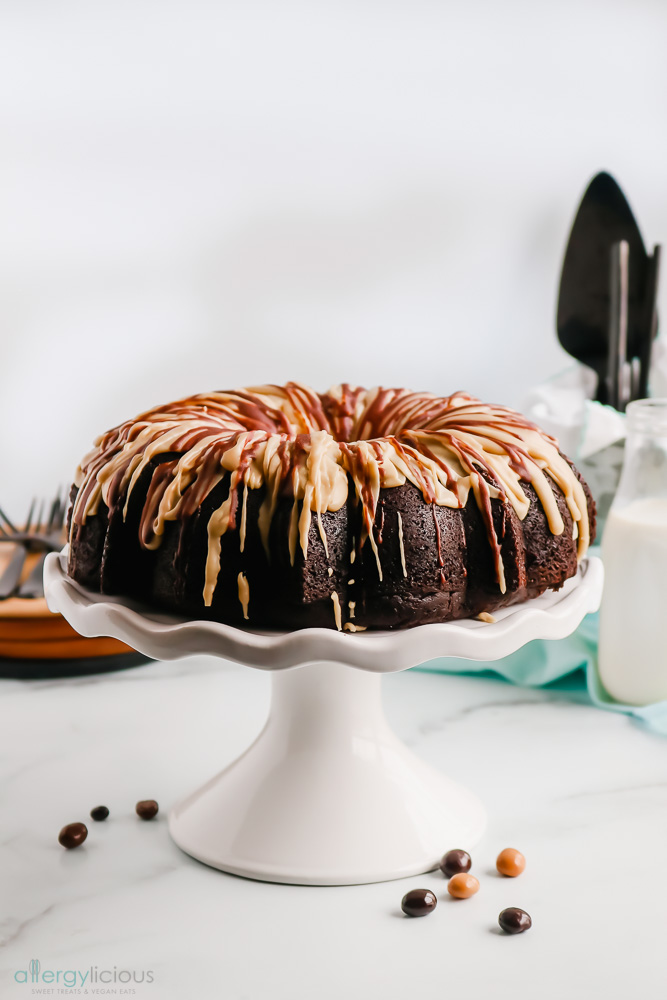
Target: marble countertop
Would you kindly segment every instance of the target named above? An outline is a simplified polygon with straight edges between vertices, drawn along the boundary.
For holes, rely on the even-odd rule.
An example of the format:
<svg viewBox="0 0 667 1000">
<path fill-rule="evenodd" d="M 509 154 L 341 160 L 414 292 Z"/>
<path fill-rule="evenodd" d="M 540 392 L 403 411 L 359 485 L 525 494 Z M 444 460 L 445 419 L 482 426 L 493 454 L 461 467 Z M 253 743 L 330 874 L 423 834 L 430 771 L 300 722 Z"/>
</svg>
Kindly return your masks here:
<svg viewBox="0 0 667 1000">
<path fill-rule="evenodd" d="M 497 680 L 408 672 L 384 677 L 385 710 L 396 731 L 420 756 L 466 783 L 483 798 L 490 814 L 488 832 L 472 854 L 481 889 L 471 901 L 450 901 L 440 874 L 366 886 L 319 888 L 258 883 L 211 870 L 184 855 L 168 838 L 166 818 L 168 807 L 240 753 L 260 729 L 268 709 L 269 679 L 265 674 L 206 657 L 156 664 L 100 677 L 48 682 L 0 681 L 0 777 L 3 801 L 0 834 L 0 996 L 5 1000 L 36 995 L 30 981 L 31 961 L 43 971 L 132 970 L 143 984 L 77 982 L 78 995 L 136 996 L 149 1000 L 222 997 L 226 1000 L 340 1000 L 367 997 L 402 998 L 413 993 L 500 1000 L 639 996 L 664 989 L 662 954 L 667 911 L 667 741 L 644 731 L 623 716 L 602 712 L 563 692 L 521 690 Z M 112 810 L 107 823 L 88 822 L 90 834 L 83 848 L 66 853 L 56 841 L 64 823 L 87 819 L 91 806 L 104 803 Z M 416 886 L 433 888 L 440 904 L 429 918 L 410 921 L 399 912 L 402 894 Z M 505 846 L 517 846 L 527 856 L 527 872 L 514 882 L 495 875 L 494 856 Z M 532 931 L 510 938 L 498 933 L 497 914 L 512 904 L 532 913 Z M 162 810 L 157 820 L 145 824 L 132 811 L 140 798 L 157 798 Z M 51 995 L 68 995 L 62 979 Z"/>
</svg>

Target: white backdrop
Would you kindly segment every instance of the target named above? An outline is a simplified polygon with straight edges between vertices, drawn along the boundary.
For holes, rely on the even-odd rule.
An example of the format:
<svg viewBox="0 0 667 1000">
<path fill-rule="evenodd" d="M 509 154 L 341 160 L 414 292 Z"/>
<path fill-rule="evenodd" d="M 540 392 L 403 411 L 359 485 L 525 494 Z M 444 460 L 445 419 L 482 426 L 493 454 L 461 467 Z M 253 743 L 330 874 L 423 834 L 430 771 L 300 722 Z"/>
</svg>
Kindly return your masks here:
<svg viewBox="0 0 667 1000">
<path fill-rule="evenodd" d="M 629 194 L 648 242 L 667 238 L 667 5 L 661 0 L 469 3 L 379 0 L 280 2 L 2 0 L 0 7 L 0 504 L 19 517 L 29 497 L 67 480 L 95 434 L 149 405 L 195 391 L 294 378 L 323 387 L 340 380 L 403 385 L 446 392 L 462 387 L 494 401 L 518 404 L 526 388 L 568 363 L 556 342 L 553 316 L 561 256 L 576 204 L 589 177 L 600 168 L 612 170 Z"/>
</svg>

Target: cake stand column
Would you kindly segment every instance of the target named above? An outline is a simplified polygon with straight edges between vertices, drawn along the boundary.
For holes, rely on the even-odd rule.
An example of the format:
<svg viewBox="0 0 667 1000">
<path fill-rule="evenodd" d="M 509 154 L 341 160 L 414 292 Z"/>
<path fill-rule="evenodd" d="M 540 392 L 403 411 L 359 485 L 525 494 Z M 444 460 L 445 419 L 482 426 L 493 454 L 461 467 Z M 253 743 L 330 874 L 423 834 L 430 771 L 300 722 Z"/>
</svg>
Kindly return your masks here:
<svg viewBox="0 0 667 1000">
<path fill-rule="evenodd" d="M 386 723 L 381 700 L 381 676 L 336 662 L 319 662 L 273 673 L 270 714 L 264 729 L 245 753 L 204 786 L 171 811 L 169 824 L 173 839 L 188 854 L 218 869 L 259 879 L 289 883 L 331 885 L 364 883 L 404 877 L 434 869 L 443 853 L 453 847 L 472 847 L 485 828 L 485 812 L 478 798 L 420 760 L 399 741 Z"/>
</svg>

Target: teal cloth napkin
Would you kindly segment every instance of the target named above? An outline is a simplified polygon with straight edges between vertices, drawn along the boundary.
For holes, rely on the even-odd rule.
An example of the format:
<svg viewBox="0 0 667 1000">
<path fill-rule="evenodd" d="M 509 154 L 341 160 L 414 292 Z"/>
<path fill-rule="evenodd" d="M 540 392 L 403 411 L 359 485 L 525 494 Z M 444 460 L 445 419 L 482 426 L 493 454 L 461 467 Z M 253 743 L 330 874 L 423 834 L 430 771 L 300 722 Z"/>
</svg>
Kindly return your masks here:
<svg viewBox="0 0 667 1000">
<path fill-rule="evenodd" d="M 427 662 L 414 669 L 440 673 L 474 674 L 488 676 L 498 675 L 519 686 L 536 687 L 555 685 L 580 699 L 582 695 L 599 708 L 629 715 L 656 733 L 667 735 L 667 700 L 642 707 L 630 706 L 614 701 L 602 686 L 597 669 L 598 614 L 587 615 L 579 627 L 570 637 L 560 640 L 534 640 L 509 656 L 493 661 L 476 661 L 442 657 Z"/>
</svg>

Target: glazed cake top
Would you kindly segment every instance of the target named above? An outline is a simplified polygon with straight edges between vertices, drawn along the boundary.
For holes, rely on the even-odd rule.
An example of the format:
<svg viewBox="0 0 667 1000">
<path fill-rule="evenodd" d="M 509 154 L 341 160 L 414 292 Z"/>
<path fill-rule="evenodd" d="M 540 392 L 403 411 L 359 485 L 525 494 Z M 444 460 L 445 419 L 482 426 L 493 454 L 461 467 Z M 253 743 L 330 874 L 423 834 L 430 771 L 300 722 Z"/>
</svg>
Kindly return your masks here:
<svg viewBox="0 0 667 1000">
<path fill-rule="evenodd" d="M 383 578 L 374 525 L 380 490 L 410 482 L 420 490 L 426 502 L 453 508 L 464 508 L 471 490 L 484 520 L 500 590 L 506 591 L 500 544 L 494 528 L 490 500 L 499 497 L 523 520 L 531 506 L 521 482 L 533 485 L 554 536 L 565 530 L 552 485 L 561 489 L 574 524 L 579 560 L 586 553 L 590 537 L 586 497 L 576 473 L 560 453 L 557 441 L 510 408 L 485 404 L 462 391 L 446 397 L 403 389 L 364 388 L 341 384 L 322 394 L 292 381 L 284 386 L 269 385 L 196 395 L 149 410 L 101 435 L 77 470 L 72 524 L 85 522 L 104 503 L 109 509 L 122 502 L 126 514 L 129 497 L 144 468 L 158 455 L 177 453 L 153 472 L 140 523 L 140 541 L 145 548 L 158 548 L 167 521 L 187 520 L 226 475 L 230 477 L 227 497 L 209 518 L 204 600 L 210 606 L 220 567 L 221 536 L 238 527 L 241 551 L 245 544 L 247 490 L 266 487 L 259 517 L 260 534 L 267 551 L 270 525 L 279 497 L 293 497 L 289 541 L 292 563 L 298 544 L 307 555 L 309 527 L 314 513 L 326 552 L 327 544 L 321 513 L 340 509 L 346 501 L 351 483 L 363 511 L 361 545 L 370 542 Z"/>
</svg>

